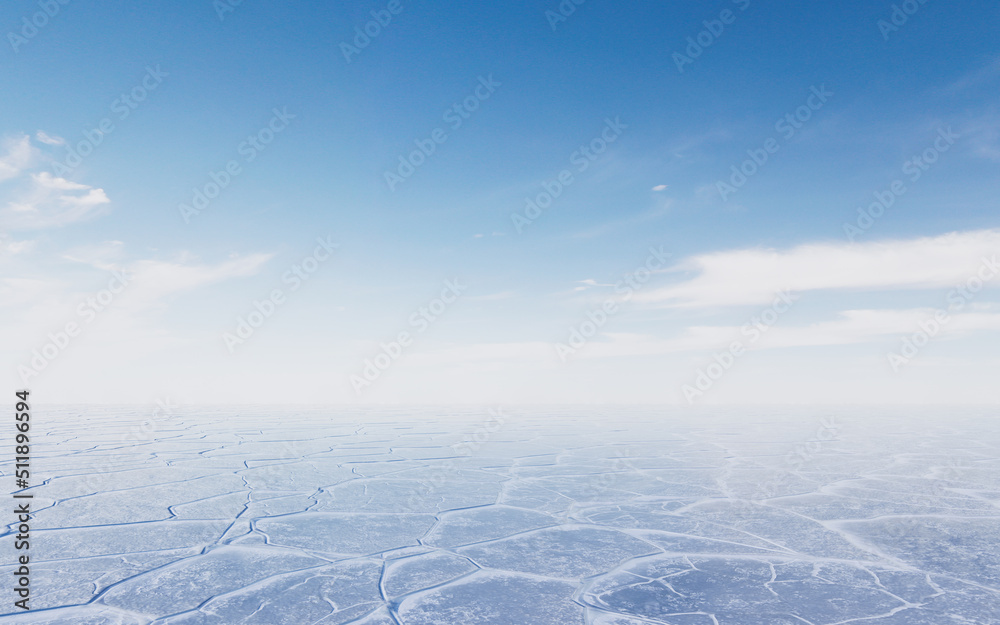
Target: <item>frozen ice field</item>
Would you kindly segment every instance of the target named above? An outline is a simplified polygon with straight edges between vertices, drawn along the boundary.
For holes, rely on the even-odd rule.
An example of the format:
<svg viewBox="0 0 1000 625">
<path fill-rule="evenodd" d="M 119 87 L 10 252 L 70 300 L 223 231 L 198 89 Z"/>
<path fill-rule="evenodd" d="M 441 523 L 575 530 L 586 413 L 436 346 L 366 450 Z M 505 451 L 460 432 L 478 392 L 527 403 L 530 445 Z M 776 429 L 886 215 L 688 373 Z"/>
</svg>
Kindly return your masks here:
<svg viewBox="0 0 1000 625">
<path fill-rule="evenodd" d="M 918 411 L 855 409 L 710 410 L 574 409 L 505 410 L 499 419 L 484 410 L 185 409 L 167 417 L 142 408 L 35 410 L 33 415 L 32 612 L 13 614 L 12 566 L 3 567 L 1 623 L 210 625 L 432 625 L 833 625 L 995 625 L 1000 622 L 1000 429 L 996 411 L 969 409 Z M 6 510 L 3 564 L 12 562 L 11 510 Z M 10 455 L 4 454 L 3 481 L 12 487 Z"/>
</svg>

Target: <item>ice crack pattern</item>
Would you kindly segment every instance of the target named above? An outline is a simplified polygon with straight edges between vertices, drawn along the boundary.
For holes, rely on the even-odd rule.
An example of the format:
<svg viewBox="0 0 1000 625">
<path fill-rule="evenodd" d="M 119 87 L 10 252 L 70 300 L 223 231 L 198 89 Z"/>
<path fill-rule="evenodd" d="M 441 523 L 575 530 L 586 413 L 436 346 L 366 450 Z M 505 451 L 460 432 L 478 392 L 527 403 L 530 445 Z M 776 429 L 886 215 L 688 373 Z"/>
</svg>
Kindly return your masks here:
<svg viewBox="0 0 1000 625">
<path fill-rule="evenodd" d="M 0 623 L 67 625 L 743 625 L 994 625 L 1000 621 L 1000 434 L 988 410 L 650 409 L 511 409 L 502 428 L 485 428 L 488 410 L 186 408 L 149 424 L 143 409 L 64 408 L 37 412 L 34 469 L 44 482 L 33 485 L 32 612 L 15 614 L 7 600 Z M 5 526 L 5 562 L 12 562 L 11 526 Z M 0 466 L 9 483 L 13 466 Z M 147 435 L 128 437 L 140 425 Z"/>
</svg>

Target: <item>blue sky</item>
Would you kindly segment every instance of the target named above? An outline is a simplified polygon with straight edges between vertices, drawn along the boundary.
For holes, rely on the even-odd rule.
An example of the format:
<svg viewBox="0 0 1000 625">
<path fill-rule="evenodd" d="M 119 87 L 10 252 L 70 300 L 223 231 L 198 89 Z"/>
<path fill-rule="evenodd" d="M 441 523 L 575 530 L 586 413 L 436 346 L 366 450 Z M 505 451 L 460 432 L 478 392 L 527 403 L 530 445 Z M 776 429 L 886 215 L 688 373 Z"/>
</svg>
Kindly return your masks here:
<svg viewBox="0 0 1000 625">
<path fill-rule="evenodd" d="M 345 402 L 907 403 L 996 401 L 997 283 L 984 268 L 983 288 L 948 310 L 948 294 L 977 275 L 1000 241 L 996 199 L 1000 190 L 1000 53 L 996 38 L 1000 7 L 985 1 L 910 3 L 904 24 L 891 3 L 694 2 L 618 4 L 588 0 L 558 22 L 559 2 L 529 0 L 484 7 L 465 3 L 242 3 L 223 13 L 209 0 L 146 6 L 55 2 L 46 18 L 37 2 L 8 2 L 0 11 L 5 94 L 0 110 L 0 283 L 4 365 L 14 386 L 28 385 L 52 401 Z M 239 171 L 202 212 L 185 220 L 179 210 L 233 161 Z M 869 227 L 849 238 L 843 228 L 898 180 L 906 187 Z M 385 176 L 436 132 L 446 139 L 392 190 Z M 566 172 L 559 196 L 520 232 L 511 218 Z M 316 251 L 320 236 L 340 245 L 297 289 L 287 273 Z M 234 343 L 238 325 L 277 288 L 285 297 L 249 337 Z M 948 319 L 904 365 L 892 357 L 944 307 Z M 133 277 L 93 319 L 78 309 L 107 286 L 117 270 Z M 726 199 L 718 185 L 768 144 L 767 161 Z M 57 166 L 104 120 L 114 126 L 72 172 Z M 796 299 L 759 338 L 743 329 L 770 308 L 783 289 Z M 567 358 L 572 334 L 609 300 L 616 310 Z M 411 323 L 456 278 L 464 288 L 431 323 Z M 647 264 L 651 248 L 666 256 L 637 289 L 614 288 Z M 412 339 L 385 370 L 368 367 L 403 331 Z M 578 150 L 603 136 L 614 140 L 582 168 Z M 680 72 L 675 58 L 700 36 L 708 45 Z M 707 370 L 735 341 L 746 349 L 728 368 Z M 378 34 L 347 61 L 343 50 L 365 27 Z M 775 123 L 798 112 L 808 119 L 789 137 Z M 123 119 L 122 96 L 151 87 Z M 61 348 L 58 333 L 75 321 L 82 329 Z M 444 112 L 470 101 L 459 125 Z M 244 144 L 253 135 L 271 141 L 259 151 Z M 911 164 L 929 150 L 933 164 Z M 389 22 L 374 28 L 372 10 Z"/>
</svg>

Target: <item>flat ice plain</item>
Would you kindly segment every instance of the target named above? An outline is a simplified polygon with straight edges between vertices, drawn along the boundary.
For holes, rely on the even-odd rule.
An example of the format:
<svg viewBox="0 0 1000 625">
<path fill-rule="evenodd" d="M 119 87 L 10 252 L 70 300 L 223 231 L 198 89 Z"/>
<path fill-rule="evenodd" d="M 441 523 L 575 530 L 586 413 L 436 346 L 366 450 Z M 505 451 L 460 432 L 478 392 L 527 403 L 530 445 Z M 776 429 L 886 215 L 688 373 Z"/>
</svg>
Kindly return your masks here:
<svg viewBox="0 0 1000 625">
<path fill-rule="evenodd" d="M 33 410 L 32 612 L 13 614 L 12 566 L 1 567 L 0 624 L 121 625 L 573 625 L 995 625 L 1000 622 L 1000 430 L 995 410 L 751 409 L 570 409 L 504 410 L 499 418 L 484 410 L 240 409 L 154 411 L 150 409 L 65 408 Z M 6 512 L 2 563 L 13 563 L 12 514 Z M 1 468 L 5 484 L 12 485 L 9 454 Z"/>
</svg>

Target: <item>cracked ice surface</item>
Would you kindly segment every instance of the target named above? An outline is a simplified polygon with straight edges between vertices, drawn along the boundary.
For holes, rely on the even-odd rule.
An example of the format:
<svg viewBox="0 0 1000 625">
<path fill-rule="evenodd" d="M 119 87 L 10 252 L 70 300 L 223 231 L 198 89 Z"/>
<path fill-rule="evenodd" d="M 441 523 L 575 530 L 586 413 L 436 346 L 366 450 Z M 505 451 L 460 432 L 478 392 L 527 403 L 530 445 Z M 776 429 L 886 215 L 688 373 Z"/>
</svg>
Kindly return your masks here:
<svg viewBox="0 0 1000 625">
<path fill-rule="evenodd" d="M 1000 620 L 1000 435 L 993 413 L 971 409 L 926 411 L 744 410 L 687 411 L 622 409 L 508 411 L 500 426 L 485 410 L 184 409 L 150 419 L 149 409 L 36 409 L 33 465 L 32 612 L 0 615 L 0 623 L 67 625 L 803 625 L 996 625 Z M 5 526 L 3 563 L 14 561 L 10 525 Z M 11 475 L 10 463 L 0 465 L 3 478 Z"/>
</svg>

